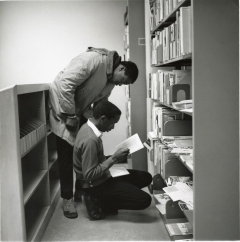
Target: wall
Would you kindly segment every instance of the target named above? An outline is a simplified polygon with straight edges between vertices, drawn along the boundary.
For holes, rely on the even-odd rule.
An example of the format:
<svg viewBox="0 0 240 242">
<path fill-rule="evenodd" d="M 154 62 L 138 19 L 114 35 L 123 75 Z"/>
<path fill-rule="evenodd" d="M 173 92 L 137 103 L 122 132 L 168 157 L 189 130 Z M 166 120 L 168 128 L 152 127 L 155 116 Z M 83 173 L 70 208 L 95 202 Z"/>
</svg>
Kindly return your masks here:
<svg viewBox="0 0 240 242">
<path fill-rule="evenodd" d="M 123 20 L 123 15 L 126 9 L 126 0 L 117 0 L 101 1 L 96 1 L 13 1 L 0 2 L 0 89 L 4 88 L 11 85 L 25 83 L 47 83 L 52 82 L 57 73 L 65 67 L 73 57 L 86 50 L 88 46 L 101 47 L 118 51 L 119 55 L 123 56 L 124 51 L 123 40 L 124 27 Z M 110 100 L 122 110 L 123 114 L 121 119 L 114 130 L 104 136 L 106 154 L 111 154 L 117 144 L 126 138 L 126 130 L 124 87 L 116 87 L 113 92 Z"/>
</svg>

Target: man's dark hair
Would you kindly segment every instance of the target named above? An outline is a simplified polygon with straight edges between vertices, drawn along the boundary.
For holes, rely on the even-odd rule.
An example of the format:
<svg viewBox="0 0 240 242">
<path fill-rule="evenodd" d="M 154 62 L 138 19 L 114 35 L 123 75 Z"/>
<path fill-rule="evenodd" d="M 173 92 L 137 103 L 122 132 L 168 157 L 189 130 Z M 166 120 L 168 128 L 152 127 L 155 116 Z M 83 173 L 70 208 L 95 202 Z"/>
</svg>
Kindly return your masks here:
<svg viewBox="0 0 240 242">
<path fill-rule="evenodd" d="M 126 69 L 125 74 L 129 77 L 130 77 L 132 81 L 131 83 L 133 84 L 136 80 L 138 76 L 138 68 L 136 64 L 130 61 L 121 61 L 121 63 L 119 63 L 126 67 Z"/>
<path fill-rule="evenodd" d="M 102 101 L 98 103 L 97 104 L 93 110 L 93 116 L 96 120 L 97 119 L 104 115 L 105 116 L 109 119 L 111 119 L 115 117 L 117 115 L 121 115 L 121 112 L 119 108 L 112 103 L 108 101 Z"/>
</svg>

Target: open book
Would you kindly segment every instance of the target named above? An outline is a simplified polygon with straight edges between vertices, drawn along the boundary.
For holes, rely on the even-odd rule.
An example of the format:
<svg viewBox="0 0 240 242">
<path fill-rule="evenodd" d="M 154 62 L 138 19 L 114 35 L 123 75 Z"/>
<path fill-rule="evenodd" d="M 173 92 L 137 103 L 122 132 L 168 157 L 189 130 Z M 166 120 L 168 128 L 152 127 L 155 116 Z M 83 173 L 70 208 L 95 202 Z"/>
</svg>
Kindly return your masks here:
<svg viewBox="0 0 240 242">
<path fill-rule="evenodd" d="M 116 146 L 117 149 L 122 148 L 128 148 L 130 151 L 129 155 L 130 154 L 131 154 L 143 148 L 144 148 L 144 147 L 140 139 L 138 134 L 134 134 L 134 135 L 130 137 Z"/>
</svg>

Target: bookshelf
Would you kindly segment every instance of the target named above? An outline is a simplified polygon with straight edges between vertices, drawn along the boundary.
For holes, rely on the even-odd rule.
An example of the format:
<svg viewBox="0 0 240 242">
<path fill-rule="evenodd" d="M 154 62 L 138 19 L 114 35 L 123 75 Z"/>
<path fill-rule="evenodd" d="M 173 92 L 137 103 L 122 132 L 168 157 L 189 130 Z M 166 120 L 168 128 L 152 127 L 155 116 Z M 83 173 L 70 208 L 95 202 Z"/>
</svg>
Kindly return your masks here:
<svg viewBox="0 0 240 242">
<path fill-rule="evenodd" d="M 47 103 L 47 97 L 49 88 L 49 84 L 31 84 L 27 85 L 15 85 L 0 91 L 1 119 L 1 152 L 2 156 L 1 161 L 1 208 L 2 215 L 1 230 L 1 240 L 6 241 L 39 241 L 42 237 L 50 219 L 55 209 L 60 196 L 60 189 L 58 170 L 56 147 L 54 134 L 48 130 Z"/>
<path fill-rule="evenodd" d="M 192 174 L 194 195 L 193 194 L 194 210 L 181 211 L 177 204 L 170 202 L 166 204 L 166 215 L 162 215 L 164 223 L 175 222 L 190 222 L 193 227 L 193 240 L 239 240 L 240 236 L 239 215 L 239 88 L 239 19 L 239 5 L 234 1 L 221 0 L 223 1 L 187 0 L 175 1 L 175 5 L 159 23 L 154 23 L 153 14 L 157 14 L 156 10 L 149 11 L 150 5 L 156 4 L 159 0 L 153 1 L 145 0 L 146 60 L 146 79 L 149 80 L 149 73 L 153 73 L 159 70 L 170 71 L 175 70 L 191 70 L 192 83 L 191 87 L 193 103 L 193 113 L 184 113 L 186 120 L 191 120 L 193 143 L 193 167 L 189 167 L 181 157 L 168 160 L 165 165 L 165 177 L 160 174 L 160 165 L 155 166 L 153 158 L 149 160 L 152 154 L 148 153 L 148 163 L 152 165 L 151 170 L 154 174 L 153 185 L 153 194 L 163 193 L 162 189 L 166 184 L 163 179 L 170 175 L 177 175 L 176 171 L 183 171 L 182 175 Z M 161 31 L 176 21 L 179 8 L 191 6 L 192 26 L 191 24 L 192 52 L 152 64 L 152 40 L 156 35 L 156 31 Z M 152 117 L 151 108 L 157 101 L 161 106 L 173 108 L 173 106 L 147 96 L 147 116 Z M 147 132 L 152 131 L 151 118 L 147 120 Z M 171 236 L 171 240 L 187 239 L 187 236 Z M 163 2 L 174 2 L 169 0 Z M 154 199 L 157 205 L 158 200 Z"/>
<path fill-rule="evenodd" d="M 145 44 L 144 15 L 144 1 L 128 0 L 127 2 L 126 11 L 124 15 L 124 19 L 125 29 L 125 36 L 127 32 L 127 37 L 125 37 L 124 45 L 125 47 L 127 59 L 133 62 L 138 66 L 139 72 L 138 78 L 134 84 L 127 88 L 127 104 L 126 104 L 129 116 L 128 117 L 129 126 L 127 127 L 128 131 L 128 136 L 138 133 L 141 140 L 143 143 L 146 139 L 146 105 L 145 100 L 146 94 L 145 73 Z M 131 155 L 131 163 L 129 168 L 143 170 L 147 170 L 147 156 L 146 151 L 147 150 L 143 149 Z"/>
</svg>

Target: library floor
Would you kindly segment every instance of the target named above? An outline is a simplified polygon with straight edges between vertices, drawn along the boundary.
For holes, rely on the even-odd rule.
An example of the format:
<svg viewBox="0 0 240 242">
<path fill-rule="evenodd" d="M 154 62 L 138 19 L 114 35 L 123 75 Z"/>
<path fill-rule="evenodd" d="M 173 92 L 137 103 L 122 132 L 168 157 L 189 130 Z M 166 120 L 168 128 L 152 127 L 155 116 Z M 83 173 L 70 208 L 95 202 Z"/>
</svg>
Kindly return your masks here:
<svg viewBox="0 0 240 242">
<path fill-rule="evenodd" d="M 136 211 L 120 210 L 118 214 L 109 216 L 103 220 L 97 221 L 90 221 L 87 216 L 86 210 L 82 202 L 77 202 L 76 205 L 79 215 L 77 219 L 68 219 L 63 216 L 62 207 L 62 199 L 60 199 L 52 218 L 41 241 L 168 241 L 170 240 L 167 232 L 153 201 L 150 207 L 141 211 Z"/>
</svg>

